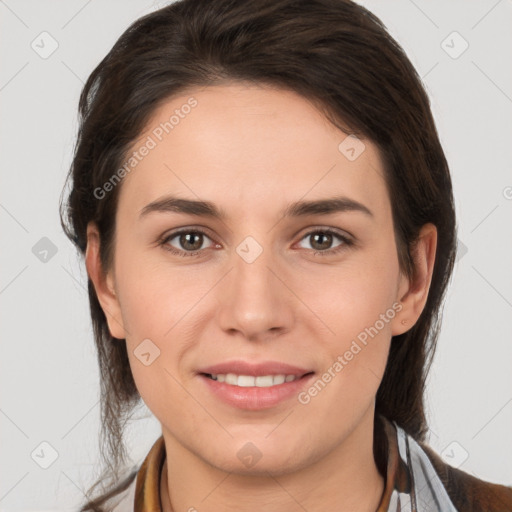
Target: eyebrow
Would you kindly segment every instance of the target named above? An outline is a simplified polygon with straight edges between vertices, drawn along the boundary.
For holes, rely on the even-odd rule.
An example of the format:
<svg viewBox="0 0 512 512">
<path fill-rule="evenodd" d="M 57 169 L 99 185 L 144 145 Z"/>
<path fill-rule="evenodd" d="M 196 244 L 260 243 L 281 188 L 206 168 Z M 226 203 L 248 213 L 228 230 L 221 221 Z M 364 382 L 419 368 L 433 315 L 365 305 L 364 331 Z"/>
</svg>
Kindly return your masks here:
<svg viewBox="0 0 512 512">
<path fill-rule="evenodd" d="M 324 215 L 342 212 L 361 212 L 373 218 L 371 210 L 359 202 L 343 196 L 337 196 L 331 198 L 309 201 L 299 201 L 289 204 L 282 213 L 282 217 L 299 217 L 313 215 Z M 142 208 L 139 218 L 139 220 L 151 213 L 156 212 L 164 213 L 169 212 L 173 212 L 206 217 L 214 219 L 224 220 L 228 217 L 226 213 L 223 209 L 217 207 L 214 203 L 207 201 L 193 200 L 181 198 L 174 196 L 168 196 L 154 201 Z"/>
</svg>

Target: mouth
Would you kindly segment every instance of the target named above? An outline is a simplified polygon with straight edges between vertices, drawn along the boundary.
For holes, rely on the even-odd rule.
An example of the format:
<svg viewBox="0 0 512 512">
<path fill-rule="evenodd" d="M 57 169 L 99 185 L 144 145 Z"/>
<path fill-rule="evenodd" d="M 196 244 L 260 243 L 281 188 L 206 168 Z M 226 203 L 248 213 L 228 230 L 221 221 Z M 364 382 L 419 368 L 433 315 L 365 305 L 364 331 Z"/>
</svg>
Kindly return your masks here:
<svg viewBox="0 0 512 512">
<path fill-rule="evenodd" d="M 301 390 L 306 387 L 316 373 L 312 370 L 274 361 L 269 361 L 256 364 L 238 360 L 222 363 L 198 370 L 197 375 L 204 384 L 204 391 L 209 396 L 238 409 L 254 410 L 270 409 L 281 404 L 291 404 L 290 400 L 296 399 Z"/>
<path fill-rule="evenodd" d="M 250 387 L 267 388 L 281 385 L 282 384 L 292 382 L 313 374 L 315 372 L 308 372 L 300 375 L 292 374 L 275 374 L 252 376 L 254 375 L 241 375 L 232 373 L 218 374 L 200 373 L 204 376 L 212 380 L 232 386 L 243 387 Z"/>
</svg>

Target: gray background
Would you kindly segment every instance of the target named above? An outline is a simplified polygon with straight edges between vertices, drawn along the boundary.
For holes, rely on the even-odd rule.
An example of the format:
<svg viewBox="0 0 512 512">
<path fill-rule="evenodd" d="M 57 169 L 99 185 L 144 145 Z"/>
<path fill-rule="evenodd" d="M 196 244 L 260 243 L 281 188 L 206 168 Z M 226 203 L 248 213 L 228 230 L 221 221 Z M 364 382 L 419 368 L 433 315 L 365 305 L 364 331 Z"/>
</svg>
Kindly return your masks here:
<svg viewBox="0 0 512 512">
<path fill-rule="evenodd" d="M 0 254 L 1 352 L 1 380 L 0 427 L 1 431 L 0 510 L 76 510 L 82 493 L 98 473 L 99 385 L 87 302 L 85 269 L 58 224 L 58 201 L 70 161 L 76 133 L 78 96 L 85 79 L 131 22 L 165 3 L 147 1 L 49 0 L 26 1 L 0 0 L 1 30 L 0 100 L 2 109 L 0 215 L 2 242 Z M 512 328 L 510 320 L 512 309 L 512 176 L 511 169 L 512 137 L 512 2 L 505 0 L 468 1 L 378 0 L 360 2 L 380 17 L 408 54 L 425 83 L 453 177 L 459 228 L 460 254 L 447 298 L 442 332 L 428 387 L 428 415 L 431 427 L 429 443 L 451 463 L 483 479 L 512 485 Z M 128 426 L 128 436 L 133 462 L 140 463 L 160 432 L 160 426 L 144 405 L 138 412 L 139 419 Z M 48 56 L 53 44 L 59 46 Z"/>
</svg>

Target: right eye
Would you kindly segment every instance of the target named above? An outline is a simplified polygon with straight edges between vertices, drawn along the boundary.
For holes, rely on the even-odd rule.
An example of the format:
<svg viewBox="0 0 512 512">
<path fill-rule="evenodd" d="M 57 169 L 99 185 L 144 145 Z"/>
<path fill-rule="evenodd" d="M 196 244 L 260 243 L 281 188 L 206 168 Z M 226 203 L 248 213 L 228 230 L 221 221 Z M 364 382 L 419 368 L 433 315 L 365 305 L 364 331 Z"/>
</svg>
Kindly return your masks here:
<svg viewBox="0 0 512 512">
<path fill-rule="evenodd" d="M 207 236 L 206 232 L 198 228 L 186 228 L 171 233 L 165 236 L 159 243 L 164 249 L 169 251 L 174 254 L 181 256 L 196 256 L 202 249 L 205 237 L 211 239 Z M 170 242 L 176 239 L 177 247 Z"/>
</svg>

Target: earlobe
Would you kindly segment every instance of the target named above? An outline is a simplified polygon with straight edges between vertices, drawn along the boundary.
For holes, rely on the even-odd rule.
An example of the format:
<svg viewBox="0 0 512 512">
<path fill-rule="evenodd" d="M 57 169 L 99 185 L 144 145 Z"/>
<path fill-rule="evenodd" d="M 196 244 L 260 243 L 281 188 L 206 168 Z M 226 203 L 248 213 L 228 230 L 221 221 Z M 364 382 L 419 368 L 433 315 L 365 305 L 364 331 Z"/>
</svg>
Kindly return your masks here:
<svg viewBox="0 0 512 512">
<path fill-rule="evenodd" d="M 399 288 L 397 300 L 401 303 L 402 307 L 399 315 L 395 318 L 392 327 L 392 336 L 401 334 L 407 331 L 415 324 L 422 312 L 426 303 L 431 283 L 437 246 L 437 230 L 434 224 L 429 223 L 421 227 L 417 242 L 412 251 L 412 257 L 414 261 L 414 274 L 410 280 L 402 274 L 400 278 L 401 280 Z"/>
<path fill-rule="evenodd" d="M 91 221 L 87 227 L 87 243 L 85 257 L 85 261 L 88 275 L 93 283 L 98 299 L 107 319 L 110 334 L 115 338 L 122 339 L 126 338 L 125 330 L 118 298 L 115 291 L 115 285 L 112 273 L 105 273 L 102 267 L 100 257 L 100 236 L 96 225 Z"/>
</svg>

